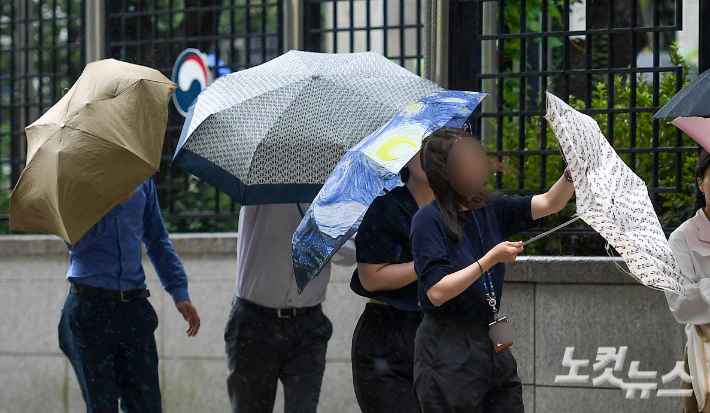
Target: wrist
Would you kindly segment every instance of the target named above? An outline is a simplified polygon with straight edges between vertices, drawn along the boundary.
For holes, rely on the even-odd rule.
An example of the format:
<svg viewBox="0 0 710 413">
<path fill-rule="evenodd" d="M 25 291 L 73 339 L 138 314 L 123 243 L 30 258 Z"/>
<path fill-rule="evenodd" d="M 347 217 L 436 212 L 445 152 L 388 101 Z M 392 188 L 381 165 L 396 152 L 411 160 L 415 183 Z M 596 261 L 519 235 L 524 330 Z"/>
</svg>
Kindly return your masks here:
<svg viewBox="0 0 710 413">
<path fill-rule="evenodd" d="M 571 174 L 569 171 L 569 168 L 565 168 L 564 172 L 563 173 L 563 177 L 564 177 L 566 181 L 571 183 L 573 182 Z"/>
<path fill-rule="evenodd" d="M 492 254 L 492 250 L 486 254 L 478 261 L 480 264 L 484 272 L 488 271 L 491 267 L 497 263 L 497 262 Z M 476 268 L 478 268 L 478 265 L 476 265 Z"/>
</svg>

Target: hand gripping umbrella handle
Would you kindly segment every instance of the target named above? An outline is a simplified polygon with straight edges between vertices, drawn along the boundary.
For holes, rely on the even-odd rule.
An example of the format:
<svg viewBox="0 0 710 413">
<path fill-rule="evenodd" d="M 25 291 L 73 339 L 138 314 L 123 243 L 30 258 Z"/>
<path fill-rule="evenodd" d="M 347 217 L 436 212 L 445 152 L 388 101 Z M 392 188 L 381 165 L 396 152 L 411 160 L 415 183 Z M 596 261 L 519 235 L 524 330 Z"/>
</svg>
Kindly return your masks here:
<svg viewBox="0 0 710 413">
<path fill-rule="evenodd" d="M 570 220 L 556 227 L 545 232 L 525 241 L 522 246 L 524 246 L 535 241 L 548 235 L 580 219 L 580 217 L 579 216 L 575 214 L 573 218 Z"/>
</svg>

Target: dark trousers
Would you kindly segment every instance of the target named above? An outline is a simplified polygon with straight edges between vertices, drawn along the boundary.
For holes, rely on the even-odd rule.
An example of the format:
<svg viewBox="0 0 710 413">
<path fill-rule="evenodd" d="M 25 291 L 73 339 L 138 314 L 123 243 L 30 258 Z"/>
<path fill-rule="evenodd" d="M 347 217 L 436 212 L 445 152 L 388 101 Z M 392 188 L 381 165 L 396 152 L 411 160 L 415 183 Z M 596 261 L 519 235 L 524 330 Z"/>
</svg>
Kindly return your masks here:
<svg viewBox="0 0 710 413">
<path fill-rule="evenodd" d="M 70 293 L 65 302 L 59 325 L 59 346 L 72 364 L 87 407 L 87 413 L 117 413 L 119 398 L 123 413 L 161 413 L 161 397 L 159 385 L 158 360 L 154 332 L 158 325 L 157 315 L 147 299 L 130 302 L 111 300 Z"/>
<path fill-rule="evenodd" d="M 355 394 L 359 405 L 363 413 L 379 413 L 388 412 L 417 413 L 421 410 L 413 388 L 414 351 L 416 330 L 421 320 L 421 313 L 400 310 L 388 305 L 367 303 L 354 332 L 352 346 L 352 370 Z"/>
<path fill-rule="evenodd" d="M 272 311 L 237 297 L 233 304 L 224 335 L 226 352 L 228 357 L 229 374 L 226 380 L 233 413 L 269 413 L 273 411 L 278 379 L 283 383 L 286 413 L 316 413 L 325 366 L 327 343 L 332 334 L 332 324 L 322 311 L 319 305 L 307 313 L 289 318 L 280 318 Z"/>
<path fill-rule="evenodd" d="M 486 320 L 458 319 L 448 319 L 427 314 L 417 332 L 416 339 L 414 377 L 415 375 L 415 389 L 423 413 L 524 413 L 522 394 L 522 385 L 517 373 L 517 363 L 509 347 L 497 354 L 488 335 L 489 328 Z"/>
</svg>

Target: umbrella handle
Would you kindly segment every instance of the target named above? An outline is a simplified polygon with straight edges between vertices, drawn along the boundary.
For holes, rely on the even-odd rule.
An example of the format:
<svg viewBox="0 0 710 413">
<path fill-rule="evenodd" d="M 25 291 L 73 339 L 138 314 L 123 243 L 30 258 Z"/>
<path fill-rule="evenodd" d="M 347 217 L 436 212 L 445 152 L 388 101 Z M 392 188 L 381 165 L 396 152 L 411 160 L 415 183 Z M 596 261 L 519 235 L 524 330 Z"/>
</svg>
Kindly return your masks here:
<svg viewBox="0 0 710 413">
<path fill-rule="evenodd" d="M 575 214 L 573 218 L 570 220 L 556 227 L 545 232 L 525 241 L 522 246 L 524 246 L 535 241 L 548 235 L 580 219 L 580 216 L 579 216 Z"/>
</svg>

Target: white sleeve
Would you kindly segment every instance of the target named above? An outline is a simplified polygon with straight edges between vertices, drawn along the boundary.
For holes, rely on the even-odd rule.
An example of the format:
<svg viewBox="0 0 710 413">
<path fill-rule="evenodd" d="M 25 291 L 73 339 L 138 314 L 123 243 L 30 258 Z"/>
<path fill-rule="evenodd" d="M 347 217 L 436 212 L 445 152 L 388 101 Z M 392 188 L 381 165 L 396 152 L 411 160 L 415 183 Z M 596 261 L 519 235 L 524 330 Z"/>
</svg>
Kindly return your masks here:
<svg viewBox="0 0 710 413">
<path fill-rule="evenodd" d="M 679 265 L 682 276 L 683 283 L 687 297 L 667 291 L 665 293 L 669 308 L 678 322 L 684 324 L 705 324 L 710 323 L 710 278 L 702 278 L 699 280 L 694 268 L 691 253 L 684 236 L 679 230 L 670 236 L 669 243 Z"/>
</svg>

